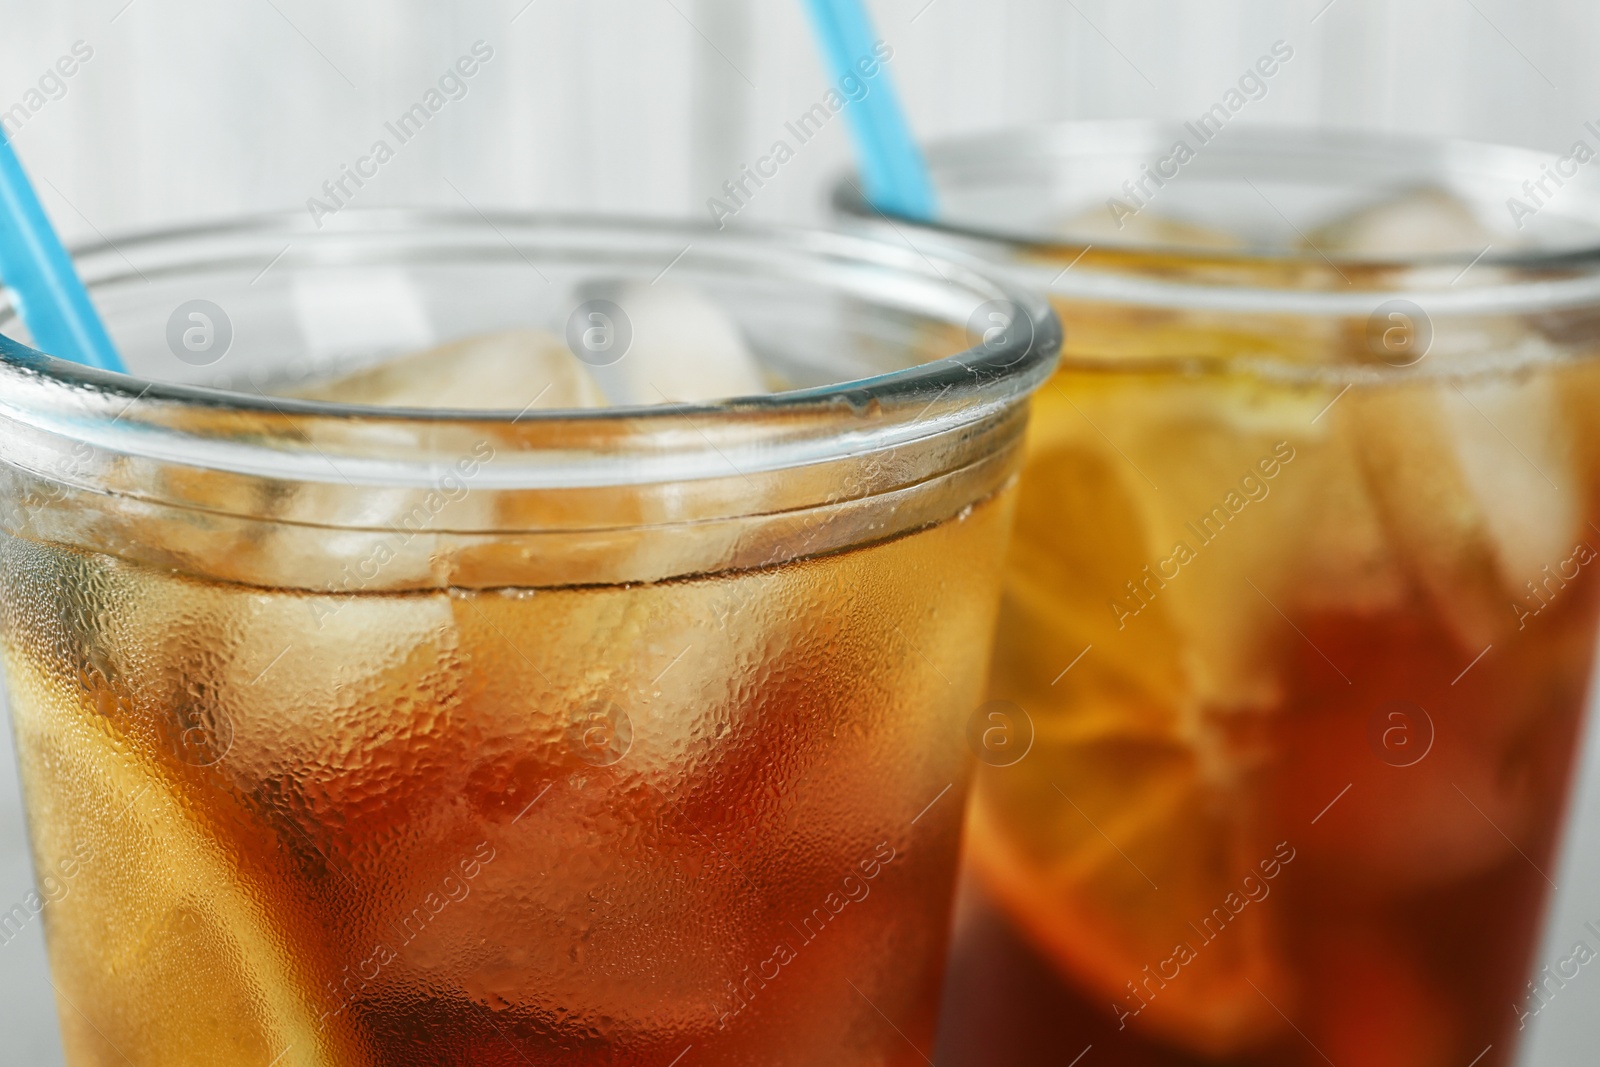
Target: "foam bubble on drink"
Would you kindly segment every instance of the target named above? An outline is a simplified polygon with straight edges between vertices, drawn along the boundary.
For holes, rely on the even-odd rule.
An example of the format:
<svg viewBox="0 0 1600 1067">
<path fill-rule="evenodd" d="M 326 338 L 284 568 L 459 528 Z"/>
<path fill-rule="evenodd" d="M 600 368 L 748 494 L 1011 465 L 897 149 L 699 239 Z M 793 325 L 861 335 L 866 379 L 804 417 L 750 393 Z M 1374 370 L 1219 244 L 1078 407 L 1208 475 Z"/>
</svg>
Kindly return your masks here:
<svg viewBox="0 0 1600 1067">
<path fill-rule="evenodd" d="M 1306 237 L 1307 244 L 1325 254 L 1380 258 L 1411 259 L 1421 256 L 1455 254 L 1475 255 L 1491 243 L 1506 244 L 1505 238 L 1490 231 L 1468 204 L 1453 194 L 1437 188 L 1418 188 L 1353 211 L 1311 230 Z"/>
<path fill-rule="evenodd" d="M 524 329 L 475 336 L 401 357 L 296 391 L 299 398 L 378 406 L 435 409 L 540 410 L 602 407 L 606 400 L 586 367 L 569 351 L 561 339 L 543 331 Z"/>
<path fill-rule="evenodd" d="M 625 354 L 611 365 L 594 368 L 592 372 L 612 404 L 625 405 L 712 401 L 728 398 L 766 394 L 770 391 L 757 361 L 735 321 L 698 289 L 663 279 L 654 283 L 592 283 L 583 287 L 583 297 L 613 301 L 626 317 L 632 340 Z"/>
</svg>

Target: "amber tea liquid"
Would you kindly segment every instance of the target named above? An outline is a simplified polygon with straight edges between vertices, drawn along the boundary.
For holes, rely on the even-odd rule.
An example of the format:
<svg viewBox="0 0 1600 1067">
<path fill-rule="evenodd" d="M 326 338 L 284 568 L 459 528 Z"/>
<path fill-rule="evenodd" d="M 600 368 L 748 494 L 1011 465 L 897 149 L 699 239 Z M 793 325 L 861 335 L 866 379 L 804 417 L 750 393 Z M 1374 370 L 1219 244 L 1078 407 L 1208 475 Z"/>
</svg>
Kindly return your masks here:
<svg viewBox="0 0 1600 1067">
<path fill-rule="evenodd" d="M 965 651 L 987 640 L 1010 499 L 1003 493 L 946 522 L 880 543 L 760 570 L 641 585 L 320 596 L 224 583 L 13 536 L 0 539 L 0 629 L 38 869 L 77 859 L 70 893 L 45 912 L 71 1065 L 160 1065 L 671 1064 L 918 1064 L 931 1045 L 961 807 L 968 755 L 958 736 L 983 666 Z"/>
<path fill-rule="evenodd" d="M 959 928 L 944 1044 L 951 1063 L 1066 1063 L 1092 1043 L 1094 1062 L 1142 1065 L 1434 1067 L 1507 1065 L 1540 998 L 1529 983 L 1589 685 L 1600 590 L 1600 439 L 1594 427 L 1600 375 L 1523 324 L 1473 323 L 1489 354 L 1473 364 L 1442 328 L 1429 359 L 1392 380 L 1263 378 L 1246 364 L 1263 349 L 1286 362 L 1370 365 L 1358 321 L 1348 333 L 1315 328 L 1267 343 L 1224 318 L 1063 302 L 1068 363 L 1038 396 L 996 648 L 991 696 L 1025 710 L 1036 734 L 1026 759 L 981 769 L 969 832 L 967 903 Z M 1129 364 L 1151 353 L 1204 358 L 1142 372 Z"/>
</svg>

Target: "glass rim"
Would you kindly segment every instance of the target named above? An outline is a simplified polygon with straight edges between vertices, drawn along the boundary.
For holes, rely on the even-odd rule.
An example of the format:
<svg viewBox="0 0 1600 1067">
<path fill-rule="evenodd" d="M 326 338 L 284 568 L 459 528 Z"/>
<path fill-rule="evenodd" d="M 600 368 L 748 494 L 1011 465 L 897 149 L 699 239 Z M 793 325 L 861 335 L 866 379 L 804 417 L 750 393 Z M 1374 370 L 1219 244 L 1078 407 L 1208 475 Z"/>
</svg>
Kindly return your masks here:
<svg viewBox="0 0 1600 1067">
<path fill-rule="evenodd" d="M 960 220 L 929 221 L 886 215 L 867 203 L 852 172 L 845 172 L 833 186 L 830 202 L 837 216 L 861 222 L 883 220 L 900 234 L 933 235 L 940 245 L 984 253 L 1002 249 L 1018 260 L 1006 266 L 1019 281 L 1060 297 L 1142 306 L 1268 315 L 1365 316 L 1381 303 L 1402 298 L 1437 316 L 1526 313 L 1600 304 L 1600 238 L 1585 246 L 1390 257 L 1333 257 L 1330 263 L 1432 272 L 1439 284 L 1389 281 L 1344 290 L 1280 289 L 1233 279 L 1178 280 L 1096 269 L 1063 270 L 1027 260 L 1060 260 L 1063 250 L 1081 249 L 1126 256 L 1169 256 L 1226 267 L 1276 263 L 1321 265 L 1329 258 L 1312 249 L 1219 248 L 1093 240 L 1022 233 Z M 925 152 L 937 186 L 941 173 L 1004 177 L 1026 164 L 1060 167 L 1099 150 L 1134 155 L 1166 151 L 1185 128 L 1175 120 L 1069 120 L 960 135 L 932 142 Z M 1423 157 L 1441 173 L 1509 167 L 1516 162 L 1533 174 L 1550 156 L 1534 149 L 1463 139 L 1333 127 L 1245 123 L 1226 128 L 1225 139 L 1203 149 L 1209 155 L 1293 159 L 1298 154 L 1341 155 L 1357 159 Z M 1464 269 L 1476 266 L 1530 274 L 1527 278 L 1456 285 Z M 1586 189 L 1595 221 L 1600 226 L 1600 180 L 1581 174 L 1566 183 Z"/>
<path fill-rule="evenodd" d="M 295 480 L 414 486 L 433 482 L 439 463 L 391 457 L 343 456 L 338 480 L 328 476 L 326 465 L 261 443 L 243 443 L 180 420 L 182 413 L 231 414 L 331 426 L 354 438 L 407 429 L 423 437 L 442 427 L 551 429 L 626 423 L 641 447 L 579 457 L 547 449 L 540 464 L 528 462 L 485 481 L 492 488 L 600 487 L 727 476 L 729 467 L 754 473 L 808 466 L 942 435 L 1005 409 L 1041 385 L 1056 364 L 1062 329 L 1047 300 L 988 261 L 951 249 L 929 254 L 858 236 L 796 227 L 744 226 L 719 229 L 709 224 L 637 216 L 350 207 L 316 225 L 302 212 L 277 212 L 133 232 L 75 246 L 73 251 L 90 291 L 145 275 L 244 265 L 235 253 L 223 257 L 220 247 L 241 239 L 304 243 L 304 251 L 284 260 L 322 265 L 379 262 L 341 257 L 361 250 L 364 241 L 414 243 L 400 262 L 425 262 L 455 234 L 470 233 L 526 260 L 540 251 L 598 255 L 658 246 L 682 261 L 724 271 L 764 262 L 784 282 L 818 284 L 877 306 L 909 308 L 941 296 L 947 325 L 958 325 L 952 301 L 1003 301 L 1027 315 L 1031 329 L 914 366 L 826 385 L 711 402 L 528 411 L 383 407 L 289 398 L 164 382 L 86 367 L 0 336 L 0 417 L 112 451 L 184 466 Z M 748 449 L 737 464 L 703 430 L 742 423 Z M 703 443 L 657 455 L 650 445 L 688 423 L 696 424 Z M 9 291 L 0 289 L 0 330 L 17 317 Z M 786 433 L 764 436 L 747 428 L 756 420 L 790 426 Z M 220 258 L 206 260 L 193 252 L 215 246 Z M 841 427 L 828 417 L 855 415 L 853 425 Z"/>
</svg>

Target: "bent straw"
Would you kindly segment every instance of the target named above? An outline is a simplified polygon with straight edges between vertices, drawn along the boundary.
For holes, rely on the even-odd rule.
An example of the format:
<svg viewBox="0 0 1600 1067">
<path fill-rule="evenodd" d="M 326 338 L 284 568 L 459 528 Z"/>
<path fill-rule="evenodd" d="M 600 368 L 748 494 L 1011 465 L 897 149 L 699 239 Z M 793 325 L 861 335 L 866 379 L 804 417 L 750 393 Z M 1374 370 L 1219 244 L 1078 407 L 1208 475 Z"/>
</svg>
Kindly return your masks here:
<svg viewBox="0 0 1600 1067">
<path fill-rule="evenodd" d="M 824 57 L 836 85 L 853 76 L 869 86 L 865 95 L 845 108 L 854 139 L 866 197 L 879 211 L 925 221 L 935 215 L 935 197 L 926 164 L 912 135 L 890 77 L 875 54 L 876 39 L 863 0 L 807 0 Z M 864 59 L 879 63 L 880 68 L 874 78 L 866 78 L 857 65 Z"/>
<path fill-rule="evenodd" d="M 0 280 L 13 291 L 13 298 L 37 348 L 52 355 L 102 369 L 121 372 L 126 370 L 66 251 L 51 224 L 2 127 L 0 130 Z"/>
</svg>

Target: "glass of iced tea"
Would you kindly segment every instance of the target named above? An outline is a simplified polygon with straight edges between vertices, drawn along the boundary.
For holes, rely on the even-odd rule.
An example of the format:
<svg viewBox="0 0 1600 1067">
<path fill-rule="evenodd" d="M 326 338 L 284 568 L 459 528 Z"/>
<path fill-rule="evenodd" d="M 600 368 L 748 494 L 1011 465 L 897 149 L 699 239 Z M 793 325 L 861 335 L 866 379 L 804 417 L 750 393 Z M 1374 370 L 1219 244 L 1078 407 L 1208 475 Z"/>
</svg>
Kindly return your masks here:
<svg viewBox="0 0 1600 1067">
<path fill-rule="evenodd" d="M 1482 145 L 1288 130 L 1108 123 L 996 134 L 932 149 L 947 227 L 883 226 L 844 183 L 836 199 L 846 216 L 904 245 L 961 244 L 1001 260 L 1049 294 L 1067 332 L 1062 366 L 1037 399 L 999 627 L 966 853 L 971 880 L 958 930 L 940 1064 L 1067 1062 L 1092 1043 L 1097 1063 L 1479 1067 L 1510 1064 L 1533 1019 L 1558 998 L 1600 940 L 1575 926 L 1548 960 L 1534 957 L 1555 880 L 1600 611 L 1600 358 L 1600 196 L 1577 159 Z"/>
<path fill-rule="evenodd" d="M 924 257 L 837 235 L 702 230 L 665 224 L 348 212 L 315 225 L 288 217 L 126 240 L 84 254 L 81 267 L 134 374 L 100 374 L 0 341 L 0 637 L 67 1056 L 73 1066 L 527 1064 L 912 1064 L 931 1048 L 970 757 L 962 738 L 985 672 L 1029 393 L 1052 368 L 1059 337 L 1049 308 L 963 258 Z M 998 304 L 1028 329 L 968 331 Z"/>
</svg>

